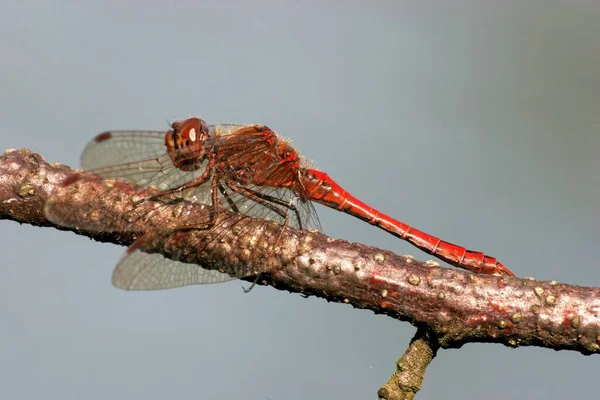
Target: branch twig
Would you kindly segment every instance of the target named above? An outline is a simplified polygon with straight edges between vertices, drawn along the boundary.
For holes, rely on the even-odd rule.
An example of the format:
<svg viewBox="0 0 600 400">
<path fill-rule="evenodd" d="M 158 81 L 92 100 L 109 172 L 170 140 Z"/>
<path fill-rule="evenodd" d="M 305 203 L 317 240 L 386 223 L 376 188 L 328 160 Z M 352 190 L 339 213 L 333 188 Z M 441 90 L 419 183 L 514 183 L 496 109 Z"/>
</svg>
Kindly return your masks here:
<svg viewBox="0 0 600 400">
<path fill-rule="evenodd" d="M 420 327 L 417 331 L 404 355 L 397 362 L 397 371 L 392 375 L 387 383 L 377 392 L 380 399 L 391 400 L 409 400 L 414 398 L 416 394 L 421 388 L 426 369 L 436 355 L 439 345 L 427 328 Z"/>
</svg>

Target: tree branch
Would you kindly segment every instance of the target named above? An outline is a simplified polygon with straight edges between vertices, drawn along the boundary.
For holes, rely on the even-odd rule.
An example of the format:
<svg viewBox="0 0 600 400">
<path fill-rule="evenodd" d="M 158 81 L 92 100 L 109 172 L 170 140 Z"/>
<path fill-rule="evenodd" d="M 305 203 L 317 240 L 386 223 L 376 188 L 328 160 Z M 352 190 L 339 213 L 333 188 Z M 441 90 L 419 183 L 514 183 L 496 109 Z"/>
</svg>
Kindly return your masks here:
<svg viewBox="0 0 600 400">
<path fill-rule="evenodd" d="M 0 157 L 0 218 L 40 226 L 49 226 L 82 234 L 100 241 L 130 246 L 148 227 L 170 233 L 167 240 L 159 240 L 152 234 L 143 243 L 143 250 L 199 265 L 206 269 L 217 269 L 253 282 L 252 276 L 260 272 L 261 284 L 269 284 L 278 289 L 316 296 L 385 314 L 418 327 L 419 332 L 401 361 L 400 365 L 415 365 L 411 359 L 414 349 L 421 348 L 420 369 L 424 369 L 439 347 L 456 348 L 471 342 L 501 343 L 511 347 L 536 346 L 559 350 L 572 350 L 585 354 L 600 353 L 600 289 L 524 279 L 481 275 L 440 267 L 434 262 L 418 262 L 411 256 L 401 256 L 369 246 L 332 239 L 319 232 L 282 229 L 280 225 L 226 212 L 220 213 L 218 218 L 227 218 L 232 228 L 226 231 L 202 230 L 170 231 L 183 222 L 190 226 L 208 219 L 208 207 L 198 203 L 180 202 L 172 207 L 159 207 L 151 202 L 141 203 L 140 207 L 149 207 L 148 218 L 133 221 L 126 230 L 115 227 L 114 232 L 79 230 L 77 221 L 86 221 L 85 227 L 93 226 L 94 219 L 122 221 L 132 209 L 132 204 L 158 192 L 149 188 L 140 188 L 126 183 L 101 180 L 82 173 L 80 181 L 60 191 L 60 183 L 73 172 L 66 166 L 47 163 L 42 157 L 27 150 L 8 150 Z M 57 226 L 45 218 L 43 209 L 52 190 L 55 209 L 72 228 Z M 406 380 L 401 369 L 396 375 L 396 382 L 381 389 L 390 395 L 393 388 L 416 390 L 420 387 L 419 379 Z"/>
<path fill-rule="evenodd" d="M 426 369 L 436 355 L 439 345 L 437 341 L 432 335 L 428 328 L 420 327 L 417 331 L 404 355 L 396 362 L 397 370 L 390 378 L 388 382 L 379 389 L 378 393 L 379 399 L 392 400 L 409 400 L 414 398 L 416 394 L 421 388 Z"/>
</svg>

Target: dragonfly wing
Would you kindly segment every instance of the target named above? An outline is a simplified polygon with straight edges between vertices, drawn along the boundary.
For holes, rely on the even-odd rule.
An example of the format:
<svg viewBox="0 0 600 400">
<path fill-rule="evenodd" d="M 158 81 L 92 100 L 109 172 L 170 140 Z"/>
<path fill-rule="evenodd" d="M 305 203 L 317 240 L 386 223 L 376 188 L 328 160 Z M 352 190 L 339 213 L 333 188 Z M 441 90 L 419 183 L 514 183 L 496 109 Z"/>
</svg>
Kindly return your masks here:
<svg viewBox="0 0 600 400">
<path fill-rule="evenodd" d="M 115 287 L 125 290 L 159 290 L 199 284 L 207 284 L 227 282 L 236 278 L 216 270 L 206 270 L 195 264 L 184 263 L 166 258 L 159 254 L 151 254 L 138 250 L 126 252 L 119 261 L 112 275 L 112 282 Z"/>
<path fill-rule="evenodd" d="M 136 130 L 126 131 L 121 130 L 117 131 L 110 131 L 99 134 L 91 141 L 90 141 L 82 152 L 81 161 L 82 168 L 89 170 L 120 164 L 129 163 L 145 159 L 157 157 L 166 153 L 164 138 L 167 132 L 165 131 L 142 131 Z"/>
</svg>

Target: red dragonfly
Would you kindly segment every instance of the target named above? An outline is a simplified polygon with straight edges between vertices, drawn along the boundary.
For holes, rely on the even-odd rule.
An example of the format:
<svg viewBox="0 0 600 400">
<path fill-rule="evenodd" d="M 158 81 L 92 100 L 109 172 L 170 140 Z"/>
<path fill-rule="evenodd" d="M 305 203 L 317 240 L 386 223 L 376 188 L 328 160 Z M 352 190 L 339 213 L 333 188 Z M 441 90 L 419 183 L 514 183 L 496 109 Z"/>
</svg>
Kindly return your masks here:
<svg viewBox="0 0 600 400">
<path fill-rule="evenodd" d="M 88 144 L 82 155 L 82 167 L 104 178 L 127 180 L 139 185 L 157 187 L 163 196 L 178 194 L 187 199 L 211 205 L 211 215 L 216 216 L 222 208 L 300 228 L 320 228 L 312 202 L 316 202 L 349 214 L 376 226 L 457 267 L 478 273 L 514 276 L 512 272 L 493 257 L 445 241 L 416 229 L 381 212 L 352 196 L 324 172 L 307 167 L 306 163 L 289 143 L 264 125 L 207 125 L 202 119 L 196 117 L 172 123 L 170 131 L 110 131 L 98 135 Z M 193 284 L 223 282 L 234 278 L 220 272 L 204 270 L 197 266 L 167 259 L 159 255 L 132 251 L 118 263 L 113 276 L 113 284 L 124 289 L 158 289 Z M 49 217 L 56 219 L 48 209 Z"/>
</svg>

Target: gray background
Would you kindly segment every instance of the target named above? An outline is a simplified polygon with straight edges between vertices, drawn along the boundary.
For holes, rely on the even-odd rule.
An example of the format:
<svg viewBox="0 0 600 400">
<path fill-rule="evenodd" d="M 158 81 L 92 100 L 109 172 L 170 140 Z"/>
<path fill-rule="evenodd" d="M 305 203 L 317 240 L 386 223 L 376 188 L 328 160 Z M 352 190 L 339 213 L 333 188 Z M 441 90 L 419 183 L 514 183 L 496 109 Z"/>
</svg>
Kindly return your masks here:
<svg viewBox="0 0 600 400">
<path fill-rule="evenodd" d="M 155 1 L 85 5 L 78 2 L 4 2 L 0 7 L 0 125 L 0 149 L 28 147 L 51 160 L 77 166 L 80 150 L 99 131 L 118 128 L 165 129 L 167 120 L 199 114 L 210 122 L 264 123 L 291 139 L 299 150 L 361 199 L 426 231 L 497 257 L 520 275 L 598 287 L 600 283 L 599 240 L 600 60 L 600 3 L 596 1 L 432 1 L 425 5 L 414 2 L 289 2 Z M 0 226 L 0 398 L 122 399 L 207 398 L 287 399 L 373 399 L 415 331 L 411 325 L 351 307 L 261 287 L 245 295 L 239 282 L 150 293 L 126 293 L 110 286 L 110 273 L 123 248 L 94 242 L 73 234 L 1 221 Z M 502 398 L 545 399 L 596 397 L 600 359 L 569 352 L 479 344 L 442 352 L 429 369 L 420 398 L 498 399 Z M 325 233 L 428 259 L 411 246 L 360 221 L 318 205 Z"/>
</svg>

